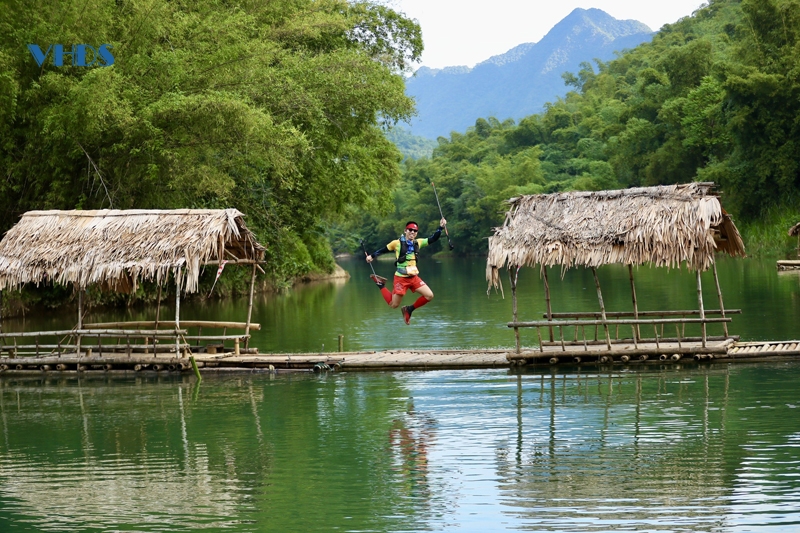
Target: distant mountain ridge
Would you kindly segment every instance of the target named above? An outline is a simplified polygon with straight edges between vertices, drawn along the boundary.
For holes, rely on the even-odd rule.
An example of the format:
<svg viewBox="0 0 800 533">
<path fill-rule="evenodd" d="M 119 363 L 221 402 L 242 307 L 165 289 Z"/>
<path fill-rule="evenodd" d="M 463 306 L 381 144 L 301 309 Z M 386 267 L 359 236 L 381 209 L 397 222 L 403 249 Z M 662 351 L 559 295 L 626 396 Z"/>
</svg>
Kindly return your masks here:
<svg viewBox="0 0 800 533">
<path fill-rule="evenodd" d="M 567 89 L 561 76 L 565 72 L 578 72 L 580 63 L 596 59 L 606 61 L 614 57 L 614 52 L 634 47 L 651 39 L 654 33 L 647 25 L 634 20 L 617 20 L 601 10 L 577 8 L 557 24 L 538 43 L 523 43 L 502 54 L 491 57 L 472 68 L 459 66 L 436 69 L 422 67 L 406 81 L 406 93 L 417 100 L 418 116 L 411 120 L 411 134 L 432 139 L 448 135 L 452 131 L 463 132 L 479 118 L 493 116 L 501 120 L 512 118 L 516 120 L 541 111 L 546 103 L 566 94 Z"/>
</svg>

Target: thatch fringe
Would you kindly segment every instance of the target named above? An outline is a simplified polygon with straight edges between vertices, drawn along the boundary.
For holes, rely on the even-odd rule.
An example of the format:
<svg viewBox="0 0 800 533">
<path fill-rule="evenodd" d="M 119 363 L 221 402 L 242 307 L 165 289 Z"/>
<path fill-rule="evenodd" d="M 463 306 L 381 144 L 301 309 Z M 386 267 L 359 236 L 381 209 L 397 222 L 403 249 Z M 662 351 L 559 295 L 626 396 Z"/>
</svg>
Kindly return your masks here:
<svg viewBox="0 0 800 533">
<path fill-rule="evenodd" d="M 32 283 L 54 282 L 61 284 L 71 283 L 80 288 L 95 284 L 125 292 L 135 289 L 141 278 L 163 283 L 171 273 L 182 267 L 181 284 L 186 292 L 196 292 L 201 266 L 210 261 L 227 259 L 262 260 L 265 248 L 256 242 L 254 235 L 245 226 L 242 213 L 235 209 L 215 210 L 175 210 L 32 211 L 25 213 L 17 224 L 0 240 L 0 290 Z"/>
<path fill-rule="evenodd" d="M 797 236 L 800 232 L 800 222 L 797 223 L 788 230 L 788 235 L 791 236 Z"/>
<path fill-rule="evenodd" d="M 613 263 L 638 265 L 648 263 L 658 266 L 679 267 L 684 261 L 691 270 L 705 270 L 712 265 L 714 251 L 723 251 L 733 256 L 745 256 L 745 249 L 741 237 L 729 215 L 722 209 L 718 197 L 712 193 L 714 183 L 692 183 L 681 185 L 659 186 L 595 192 L 573 192 L 544 195 L 528 195 L 509 200 L 511 206 L 503 226 L 496 229 L 490 239 L 486 273 L 488 281 L 496 288 L 499 284 L 499 270 L 505 266 L 580 266 L 593 267 Z"/>
</svg>

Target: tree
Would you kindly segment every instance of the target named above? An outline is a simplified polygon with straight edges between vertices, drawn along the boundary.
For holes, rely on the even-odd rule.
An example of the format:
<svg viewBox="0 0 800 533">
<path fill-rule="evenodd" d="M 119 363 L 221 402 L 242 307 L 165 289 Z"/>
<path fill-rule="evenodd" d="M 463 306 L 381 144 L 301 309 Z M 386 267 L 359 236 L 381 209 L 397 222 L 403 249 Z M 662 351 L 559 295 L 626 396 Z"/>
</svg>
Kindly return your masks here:
<svg viewBox="0 0 800 533">
<path fill-rule="evenodd" d="M 309 0 L 168 2 L 164 0 L 103 0 L 93 3 L 91 15 L 85 12 L 86 4 L 48 3 L 43 5 L 11 0 L 0 13 L 0 175 L 0 231 L 10 227 L 22 212 L 32 209 L 163 208 L 238 208 L 248 216 L 248 223 L 267 246 L 272 276 L 282 279 L 333 263 L 321 232 L 322 221 L 344 215 L 349 205 L 373 210 L 387 205 L 386 196 L 399 178 L 400 153 L 384 136 L 381 130 L 413 114 L 413 102 L 405 96 L 402 74 L 422 53 L 420 26 L 391 9 L 369 1 Z M 48 59 L 40 67 L 25 47 L 30 43 L 48 44 L 110 44 L 115 63 L 106 67 L 56 66 Z"/>
</svg>

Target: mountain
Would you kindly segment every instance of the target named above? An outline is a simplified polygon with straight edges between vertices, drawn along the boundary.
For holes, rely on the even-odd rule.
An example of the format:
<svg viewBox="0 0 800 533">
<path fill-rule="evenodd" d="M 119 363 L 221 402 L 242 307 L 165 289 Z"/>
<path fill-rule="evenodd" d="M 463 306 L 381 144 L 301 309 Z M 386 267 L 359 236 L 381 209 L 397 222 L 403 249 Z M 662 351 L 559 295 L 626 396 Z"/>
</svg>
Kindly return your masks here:
<svg viewBox="0 0 800 533">
<path fill-rule="evenodd" d="M 653 32 L 645 24 L 632 20 L 618 20 L 599 9 L 582 9 L 578 8 L 553 27 L 538 43 L 523 43 L 503 54 L 491 57 L 472 68 L 461 66 L 440 69 L 420 68 L 406 82 L 406 93 L 417 100 L 418 116 L 411 120 L 411 134 L 433 139 L 449 135 L 451 131 L 465 131 L 477 118 L 493 116 L 501 120 L 512 118 L 516 120 L 541 111 L 546 103 L 566 94 L 567 89 L 561 76 L 565 72 L 577 72 L 582 62 L 598 59 L 605 61 L 614 58 L 614 52 L 634 47 L 652 38 Z"/>
</svg>

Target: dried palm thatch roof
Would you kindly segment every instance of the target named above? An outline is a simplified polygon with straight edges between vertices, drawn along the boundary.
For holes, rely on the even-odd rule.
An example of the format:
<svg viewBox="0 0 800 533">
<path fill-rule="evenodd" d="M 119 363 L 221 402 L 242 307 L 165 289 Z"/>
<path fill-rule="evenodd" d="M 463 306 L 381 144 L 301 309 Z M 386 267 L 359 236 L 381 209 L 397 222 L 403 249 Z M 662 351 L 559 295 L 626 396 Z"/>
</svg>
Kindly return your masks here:
<svg viewBox="0 0 800 533">
<path fill-rule="evenodd" d="M 265 249 L 245 226 L 242 213 L 235 209 L 215 210 L 172 210 L 31 211 L 24 214 L 16 225 L 8 231 L 0 243 L 0 290 L 28 283 L 54 282 L 61 284 L 71 283 L 82 288 L 96 283 L 125 293 L 135 288 L 140 279 L 150 279 L 162 283 L 172 271 L 182 266 L 182 284 L 187 292 L 196 292 L 201 266 L 210 261 L 226 259 L 261 260 Z"/>
<path fill-rule="evenodd" d="M 659 186 L 595 192 L 576 192 L 524 196 L 513 198 L 503 226 L 495 229 L 494 236 L 489 238 L 489 254 L 487 262 L 487 279 L 497 288 L 499 281 L 498 270 L 506 265 L 525 266 L 552 265 L 594 267 L 610 263 L 639 264 L 649 263 L 657 266 L 678 267 L 684 262 L 693 270 L 705 270 L 712 264 L 714 251 L 724 251 L 733 256 L 745 256 L 743 242 L 731 218 L 722 208 L 717 196 L 712 193 L 714 183 L 691 183 L 681 185 Z"/>
<path fill-rule="evenodd" d="M 797 236 L 800 232 L 800 222 L 797 223 L 788 230 L 788 235 L 791 236 Z"/>
</svg>

